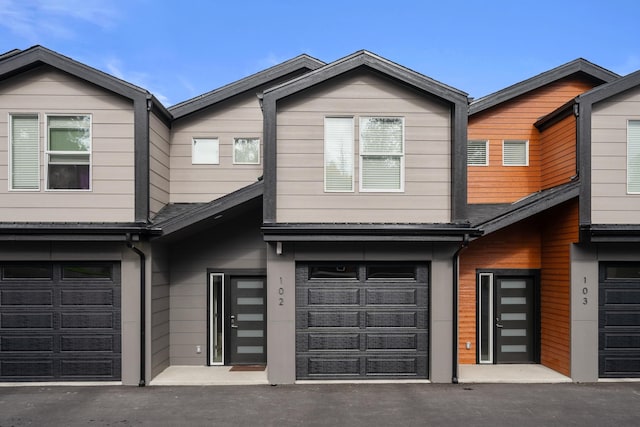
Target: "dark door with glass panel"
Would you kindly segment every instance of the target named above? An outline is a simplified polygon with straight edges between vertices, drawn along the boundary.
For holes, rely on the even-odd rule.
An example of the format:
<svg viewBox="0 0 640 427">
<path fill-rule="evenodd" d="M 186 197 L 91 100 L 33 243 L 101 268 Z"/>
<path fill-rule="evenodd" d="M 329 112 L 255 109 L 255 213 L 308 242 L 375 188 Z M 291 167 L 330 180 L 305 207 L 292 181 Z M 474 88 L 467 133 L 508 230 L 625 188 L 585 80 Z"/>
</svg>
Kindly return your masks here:
<svg viewBox="0 0 640 427">
<path fill-rule="evenodd" d="M 266 300 L 265 295 L 266 281 L 264 277 L 231 277 L 230 284 L 230 290 L 229 323 L 229 364 L 266 364 L 266 336 L 265 332 L 266 310 Z"/>
<path fill-rule="evenodd" d="M 536 352 L 535 303 L 534 280 L 530 277 L 496 277 L 495 294 L 494 328 L 496 363 L 536 363 Z"/>
</svg>

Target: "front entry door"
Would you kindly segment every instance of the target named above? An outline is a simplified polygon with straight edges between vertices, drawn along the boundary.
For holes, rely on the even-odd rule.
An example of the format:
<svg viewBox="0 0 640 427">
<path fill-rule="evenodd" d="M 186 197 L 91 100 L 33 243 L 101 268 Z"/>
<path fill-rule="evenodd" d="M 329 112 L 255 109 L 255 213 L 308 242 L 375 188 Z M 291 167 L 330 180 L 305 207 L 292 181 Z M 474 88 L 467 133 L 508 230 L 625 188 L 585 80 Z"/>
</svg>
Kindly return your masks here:
<svg viewBox="0 0 640 427">
<path fill-rule="evenodd" d="M 534 363 L 536 356 L 535 348 L 536 344 L 534 279 L 529 277 L 496 277 L 495 289 L 496 293 L 494 318 L 495 326 L 494 330 L 496 363 Z"/>
<path fill-rule="evenodd" d="M 266 281 L 264 277 L 232 277 L 230 279 L 230 304 L 228 312 L 229 328 L 229 364 L 266 364 L 266 341 L 265 326 L 266 322 L 265 288 Z"/>
</svg>

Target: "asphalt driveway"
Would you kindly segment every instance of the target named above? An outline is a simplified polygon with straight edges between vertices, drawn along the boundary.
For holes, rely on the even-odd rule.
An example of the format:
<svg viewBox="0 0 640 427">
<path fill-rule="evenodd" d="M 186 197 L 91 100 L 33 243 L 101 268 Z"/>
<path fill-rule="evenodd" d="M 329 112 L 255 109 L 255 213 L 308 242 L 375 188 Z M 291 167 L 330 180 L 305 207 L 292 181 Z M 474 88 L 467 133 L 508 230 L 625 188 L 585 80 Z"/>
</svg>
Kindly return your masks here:
<svg viewBox="0 0 640 427">
<path fill-rule="evenodd" d="M 262 386 L 154 387 L 0 387 L 0 426 L 222 426 L 455 426 L 624 426 L 640 425 L 640 383 L 602 383 L 598 384 L 487 384 L 477 385 L 393 384 L 377 384 Z"/>
</svg>

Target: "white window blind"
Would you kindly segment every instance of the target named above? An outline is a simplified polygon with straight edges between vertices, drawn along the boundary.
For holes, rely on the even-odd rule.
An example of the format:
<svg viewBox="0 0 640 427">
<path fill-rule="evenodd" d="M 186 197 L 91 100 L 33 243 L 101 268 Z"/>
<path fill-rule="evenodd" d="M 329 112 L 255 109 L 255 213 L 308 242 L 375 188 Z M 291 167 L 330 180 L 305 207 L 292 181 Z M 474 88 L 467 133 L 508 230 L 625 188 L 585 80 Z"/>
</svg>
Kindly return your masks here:
<svg viewBox="0 0 640 427">
<path fill-rule="evenodd" d="M 15 115 L 11 117 L 11 168 L 10 185 L 12 190 L 35 190 L 39 189 L 40 175 L 40 168 L 39 159 L 40 155 L 39 146 L 39 120 L 37 115 Z"/>
<path fill-rule="evenodd" d="M 325 117 L 324 136 L 324 171 L 325 191 L 330 192 L 349 192 L 353 191 L 354 148 L 354 133 L 353 118 L 347 117 Z"/>
<path fill-rule="evenodd" d="M 219 164 L 219 142 L 217 138 L 194 138 L 192 148 L 192 164 Z"/>
<path fill-rule="evenodd" d="M 528 141 L 514 140 L 504 140 L 503 143 L 503 166 L 528 166 Z"/>
<path fill-rule="evenodd" d="M 640 121 L 634 120 L 628 121 L 627 164 L 627 193 L 640 193 Z"/>
<path fill-rule="evenodd" d="M 399 117 L 361 117 L 360 122 L 361 187 L 362 191 L 403 191 L 404 138 L 404 119 Z"/>
<path fill-rule="evenodd" d="M 488 144 L 486 140 L 472 140 L 468 142 L 467 152 L 468 160 L 468 165 L 475 166 L 488 166 Z"/>
</svg>

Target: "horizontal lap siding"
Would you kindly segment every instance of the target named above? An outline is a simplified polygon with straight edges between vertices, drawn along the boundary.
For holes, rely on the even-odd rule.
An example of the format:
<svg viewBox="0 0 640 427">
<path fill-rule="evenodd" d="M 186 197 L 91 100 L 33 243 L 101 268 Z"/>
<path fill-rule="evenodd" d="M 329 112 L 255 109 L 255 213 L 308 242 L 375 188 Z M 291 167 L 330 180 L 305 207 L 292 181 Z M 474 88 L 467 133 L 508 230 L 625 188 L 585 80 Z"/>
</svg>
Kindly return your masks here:
<svg viewBox="0 0 640 427">
<path fill-rule="evenodd" d="M 371 73 L 355 72 L 323 84 L 320 88 L 311 89 L 279 104 L 277 119 L 277 222 L 450 222 L 450 169 L 451 159 L 450 146 L 451 130 L 449 107 Z M 359 191 L 359 118 L 367 116 L 386 116 L 405 117 L 405 187 L 402 193 L 376 193 Z M 354 117 L 354 193 L 324 193 L 324 117 Z"/>
<path fill-rule="evenodd" d="M 152 217 L 169 202 L 170 188 L 169 182 L 170 176 L 170 130 L 153 112 L 150 116 L 150 175 L 150 189 L 149 193 L 150 199 L 150 212 Z"/>
<path fill-rule="evenodd" d="M 551 127 L 543 131 L 540 137 L 541 147 L 541 179 L 542 189 L 547 189 L 570 181 L 571 177 L 577 175 L 576 166 L 576 119 L 574 115 L 570 115 Z"/>
<path fill-rule="evenodd" d="M 542 235 L 542 244 L 541 299 L 541 363 L 565 375 L 570 376 L 570 245 L 578 241 L 578 203 L 575 199 L 551 210 L 545 216 Z"/>
<path fill-rule="evenodd" d="M 640 224 L 640 194 L 627 194 L 626 164 L 627 160 L 627 120 L 640 120 L 640 89 L 636 88 L 597 104 L 593 106 L 592 123 L 592 203 L 591 222 L 597 224 Z"/>
<path fill-rule="evenodd" d="M 260 231 L 261 221 L 261 212 L 257 211 L 242 215 L 227 223 L 190 239 L 184 240 L 170 246 L 169 250 L 170 266 L 170 351 L 171 365 L 206 365 L 207 293 L 207 269 L 211 268 L 221 272 L 227 269 L 266 269 L 266 247 Z M 196 353 L 196 346 L 201 346 L 203 353 Z"/>
<path fill-rule="evenodd" d="M 469 247 L 462 251 L 460 258 L 459 293 L 459 364 L 476 364 L 477 342 L 476 333 L 477 321 L 476 306 L 477 302 L 476 269 L 539 269 L 541 265 L 541 244 L 536 221 L 530 220 L 509 227 L 470 243 Z M 466 342 L 472 343 L 471 349 L 466 350 Z"/>
<path fill-rule="evenodd" d="M 592 82 L 576 77 L 569 77 L 543 87 L 498 106 L 469 117 L 468 139 L 473 140 L 489 140 L 489 166 L 468 166 L 468 203 L 510 203 L 534 192 L 538 191 L 553 180 L 544 162 L 550 159 L 554 154 L 546 153 L 541 145 L 539 133 L 533 125 L 538 119 L 561 106 L 571 99 L 593 87 Z M 502 142 L 506 139 L 529 140 L 529 166 L 524 167 L 502 166 Z"/>
<path fill-rule="evenodd" d="M 169 262 L 167 249 L 159 244 L 155 244 L 152 249 L 152 268 L 151 291 L 151 377 L 154 377 L 170 365 L 170 291 Z"/>
<path fill-rule="evenodd" d="M 175 122 L 172 128 L 170 170 L 170 199 L 172 203 L 193 202 L 207 202 L 225 195 L 255 182 L 262 174 L 264 148 L 262 135 L 263 129 L 262 112 L 254 90 L 251 93 L 237 96 L 212 107 Z M 233 140 L 237 137 L 256 137 L 260 139 L 261 160 L 258 165 L 233 165 Z M 219 138 L 219 165 L 192 165 L 192 140 L 194 138 Z"/>
<path fill-rule="evenodd" d="M 67 74 L 47 67 L 42 67 L 0 83 L 0 199 L 0 221 L 91 221 L 96 222 L 133 221 L 135 201 L 134 158 L 134 115 L 132 102 Z M 44 149 L 46 138 L 45 114 L 92 114 L 92 191 L 45 191 L 45 180 Z M 11 113 L 40 114 L 40 192 L 8 191 L 8 118 Z"/>
</svg>

